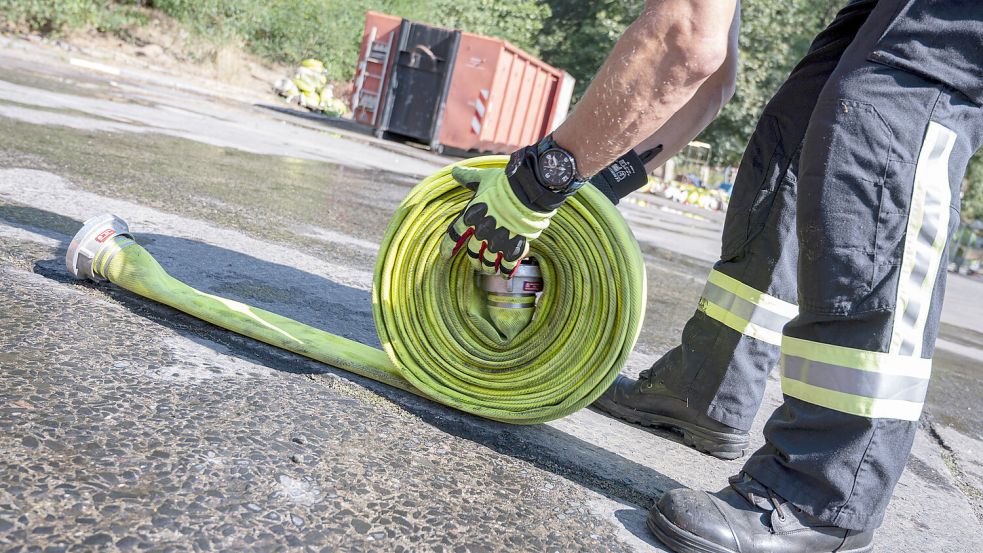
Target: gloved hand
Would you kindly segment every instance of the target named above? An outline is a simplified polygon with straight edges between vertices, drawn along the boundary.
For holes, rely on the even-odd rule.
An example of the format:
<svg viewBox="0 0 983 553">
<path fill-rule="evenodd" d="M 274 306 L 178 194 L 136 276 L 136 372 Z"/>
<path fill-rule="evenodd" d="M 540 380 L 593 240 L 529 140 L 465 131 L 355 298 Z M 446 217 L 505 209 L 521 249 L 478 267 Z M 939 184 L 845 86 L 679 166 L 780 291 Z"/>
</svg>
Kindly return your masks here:
<svg viewBox="0 0 983 553">
<path fill-rule="evenodd" d="M 508 279 L 529 252 L 529 241 L 536 239 L 548 225 L 556 209 L 545 212 L 538 211 L 527 206 L 517 197 L 504 169 L 476 169 L 458 166 L 452 170 L 452 175 L 459 183 L 476 192 L 461 214 L 451 223 L 441 245 L 441 254 L 448 259 L 464 248 L 475 269 L 488 274 L 500 273 Z"/>
</svg>

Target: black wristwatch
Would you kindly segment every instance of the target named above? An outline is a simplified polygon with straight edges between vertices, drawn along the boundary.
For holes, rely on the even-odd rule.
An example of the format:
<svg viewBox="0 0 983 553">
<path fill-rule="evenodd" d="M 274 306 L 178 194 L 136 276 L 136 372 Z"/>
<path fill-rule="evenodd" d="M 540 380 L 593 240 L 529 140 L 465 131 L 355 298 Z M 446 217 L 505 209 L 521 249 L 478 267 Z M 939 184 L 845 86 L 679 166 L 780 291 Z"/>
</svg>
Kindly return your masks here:
<svg viewBox="0 0 983 553">
<path fill-rule="evenodd" d="M 554 139 L 552 133 L 543 138 L 536 146 L 538 155 L 537 166 L 538 177 L 541 183 L 551 190 L 561 193 L 568 191 L 574 183 L 582 183 L 587 180 L 579 174 L 576 160 L 571 153 L 557 144 Z"/>
<path fill-rule="evenodd" d="M 519 150 L 513 153 L 506 169 L 507 176 L 517 197 L 528 207 L 543 212 L 555 209 L 567 198 L 584 185 L 586 181 L 578 172 L 575 158 L 570 152 L 556 144 L 551 134 L 536 144 Z"/>
</svg>

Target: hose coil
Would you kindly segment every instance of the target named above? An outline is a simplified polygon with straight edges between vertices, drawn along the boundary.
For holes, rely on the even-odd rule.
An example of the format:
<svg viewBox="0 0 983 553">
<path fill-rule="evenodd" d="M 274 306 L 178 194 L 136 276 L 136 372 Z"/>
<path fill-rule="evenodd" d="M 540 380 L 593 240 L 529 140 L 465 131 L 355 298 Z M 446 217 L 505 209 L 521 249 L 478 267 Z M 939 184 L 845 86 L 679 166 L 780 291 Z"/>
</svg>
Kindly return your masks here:
<svg viewBox="0 0 983 553">
<path fill-rule="evenodd" d="M 545 284 L 531 322 L 511 339 L 505 339 L 483 312 L 471 268 L 463 254 L 450 263 L 440 259 L 439 245 L 447 226 L 469 201 L 473 193 L 454 182 L 448 167 L 419 183 L 400 205 L 390 222 L 377 261 L 373 290 L 374 315 L 379 339 L 402 377 L 428 396 L 444 404 L 491 419 L 515 423 L 536 423 L 563 417 L 593 402 L 613 381 L 625 363 L 637 339 L 645 309 L 645 272 L 639 247 L 619 212 L 599 191 L 588 185 L 566 201 L 539 239 L 531 242 L 532 253 L 539 261 Z M 463 164 L 481 168 L 503 167 L 509 159 L 503 155 L 469 159 Z"/>
<path fill-rule="evenodd" d="M 385 352 L 236 301 L 201 292 L 173 278 L 131 237 L 124 222 L 110 215 L 91 219 L 74 238 L 67 260 L 70 272 L 97 281 L 106 279 L 130 291 L 229 330 L 432 399 L 465 412 L 508 423 L 531 424 L 563 417 L 593 402 L 615 379 L 636 342 L 645 308 L 645 272 L 639 247 L 621 215 L 602 193 L 588 185 L 565 203 L 540 238 L 532 242 L 532 254 L 538 258 L 545 286 L 529 321 L 529 309 L 510 310 L 527 318 L 516 323 L 490 306 L 463 255 L 449 262 L 439 257 L 439 243 L 451 220 L 464 208 L 473 193 L 454 182 L 449 166 L 414 187 L 393 216 L 382 243 L 376 267 L 372 292 L 374 320 Z M 490 156 L 461 162 L 474 168 L 505 167 L 508 157 Z"/>
</svg>

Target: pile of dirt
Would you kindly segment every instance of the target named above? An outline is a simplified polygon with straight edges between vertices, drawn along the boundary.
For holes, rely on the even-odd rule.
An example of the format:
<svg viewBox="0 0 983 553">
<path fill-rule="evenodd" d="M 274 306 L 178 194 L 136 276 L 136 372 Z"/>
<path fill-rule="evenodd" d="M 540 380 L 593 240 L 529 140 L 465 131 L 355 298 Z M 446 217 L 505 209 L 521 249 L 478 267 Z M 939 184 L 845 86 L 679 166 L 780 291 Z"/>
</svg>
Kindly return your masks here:
<svg viewBox="0 0 983 553">
<path fill-rule="evenodd" d="M 111 51 L 117 60 L 125 63 L 143 65 L 157 69 L 170 70 L 185 75 L 189 74 L 244 88 L 260 87 L 264 90 L 269 90 L 271 84 L 287 70 L 286 66 L 280 67 L 271 65 L 246 52 L 241 44 L 227 43 L 217 44 L 209 42 L 190 33 L 174 20 L 157 12 L 150 12 L 150 22 L 146 25 L 128 27 L 114 34 L 100 33 L 94 30 L 76 31 L 66 37 L 66 41 L 83 49 Z"/>
</svg>

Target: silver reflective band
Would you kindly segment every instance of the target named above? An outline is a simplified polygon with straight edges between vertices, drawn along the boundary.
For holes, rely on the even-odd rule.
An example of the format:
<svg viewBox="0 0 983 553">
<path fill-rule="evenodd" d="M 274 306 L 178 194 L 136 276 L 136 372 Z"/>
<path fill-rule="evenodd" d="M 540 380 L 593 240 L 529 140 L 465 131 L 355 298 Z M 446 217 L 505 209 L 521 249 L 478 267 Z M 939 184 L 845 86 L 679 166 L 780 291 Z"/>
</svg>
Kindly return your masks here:
<svg viewBox="0 0 983 553">
<path fill-rule="evenodd" d="M 703 298 L 725 309 L 731 313 L 749 322 L 776 332 L 781 332 L 784 327 L 791 319 L 786 316 L 771 312 L 731 293 L 713 284 L 708 282 L 703 293 Z"/>
<path fill-rule="evenodd" d="M 810 341 L 786 336 L 782 344 L 782 389 L 785 394 L 810 403 L 849 414 L 870 418 L 885 418 L 914 421 L 919 419 L 927 392 L 931 371 L 931 360 L 888 353 L 863 350 Z"/>
<path fill-rule="evenodd" d="M 915 171 L 915 176 L 898 285 L 895 316 L 890 352 L 917 357 L 921 355 L 925 328 L 939 270 L 943 263 L 942 256 L 947 239 L 950 214 L 951 192 L 948 173 L 950 156 L 957 137 L 953 131 L 935 122 L 930 122 L 926 130 Z"/>
<path fill-rule="evenodd" d="M 876 399 L 894 399 L 920 403 L 924 401 L 928 387 L 929 380 L 915 377 L 888 375 L 786 355 L 782 357 L 782 373 L 784 377 L 829 390 Z"/>
<path fill-rule="evenodd" d="M 698 307 L 699 311 L 727 326 L 743 334 L 777 346 L 781 344 L 782 328 L 798 315 L 798 308 L 794 305 L 757 290 L 714 269 L 710 274 Z"/>
</svg>

